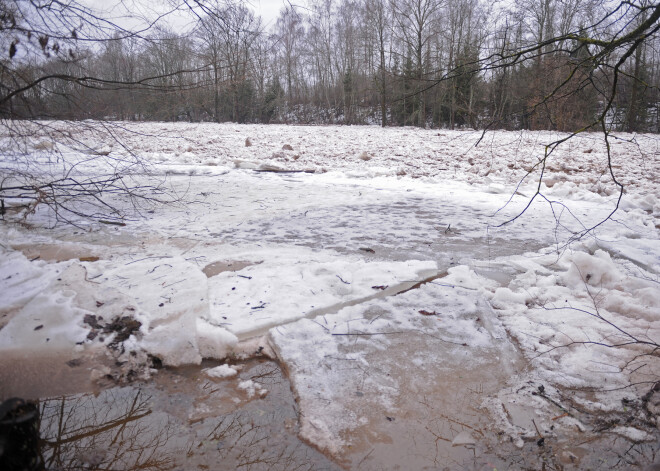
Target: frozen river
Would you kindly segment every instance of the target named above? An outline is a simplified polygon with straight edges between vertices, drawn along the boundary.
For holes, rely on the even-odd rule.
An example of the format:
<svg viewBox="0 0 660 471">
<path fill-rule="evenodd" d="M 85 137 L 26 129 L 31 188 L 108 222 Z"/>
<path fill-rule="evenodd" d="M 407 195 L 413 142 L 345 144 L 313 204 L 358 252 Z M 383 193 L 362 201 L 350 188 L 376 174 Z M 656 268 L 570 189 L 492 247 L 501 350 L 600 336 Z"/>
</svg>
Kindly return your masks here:
<svg viewBox="0 0 660 471">
<path fill-rule="evenodd" d="M 144 380 L 147 393 L 179 370 L 156 370 L 151 367 L 190 368 L 206 358 L 205 369 L 226 360 L 236 375 L 211 379 L 199 368 L 182 376 L 188 417 L 176 416 L 179 426 L 190 427 L 186 440 L 194 442 L 201 429 L 194 418 L 203 408 L 205 424 L 215 416 L 262 410 L 271 415 L 275 430 L 287 421 L 300 461 L 308 454 L 319 469 L 339 465 L 354 469 L 491 469 L 498 466 L 535 466 L 544 461 L 559 465 L 590 466 L 602 458 L 614 466 L 633 444 L 639 465 L 652 462 L 657 433 L 647 426 L 655 420 L 648 400 L 621 413 L 619 404 L 638 400 L 653 384 L 657 361 L 634 363 L 640 345 L 614 350 L 588 342 L 616 341 L 621 331 L 652 346 L 658 340 L 660 297 L 658 290 L 660 259 L 657 224 L 660 207 L 642 191 L 633 194 L 625 210 L 581 242 L 565 245 L 572 234 L 606 219 L 617 197 L 556 183 L 515 222 L 498 227 L 521 212 L 535 192 L 535 181 L 511 188 L 509 178 L 491 173 L 471 182 L 459 166 L 450 173 L 413 178 L 375 157 L 374 166 L 350 171 L 328 159 L 322 173 L 273 173 L 256 158 L 246 164 L 243 148 L 227 166 L 194 161 L 191 150 L 166 159 L 152 155 L 159 170 L 182 198 L 179 203 L 147 209 L 121 227 L 104 225 L 62 226 L 46 231 L 3 224 L 3 300 L 0 345 L 5 359 L 0 370 L 4 394 L 47 399 L 56 394 L 80 394 L 111 383 Z M 295 403 L 286 417 L 272 413 L 281 394 L 247 395 L 241 381 L 259 382 L 259 375 L 239 372 L 246 359 L 266 355 L 277 361 L 291 385 Z M 255 141 L 271 127 L 239 127 Z M 280 127 L 292 143 L 308 129 Z M 219 447 L 196 461 L 207 464 L 224 452 Z M 160 402 L 149 406 L 164 417 L 173 412 Z M 199 396 L 199 387 L 222 391 L 211 398 Z M 117 397 L 133 397 L 139 386 L 116 392 Z M 601 431 L 604 413 L 619 420 Z M 267 466 L 257 460 L 250 469 L 288 469 Z M 59 373 L 46 378 L 39 364 Z M 37 213 L 35 222 L 47 221 L 48 213 Z M 593 391 L 606 380 L 609 392 Z M 382 140 L 398 138 L 389 129 Z M 503 143 L 511 136 L 495 134 Z M 14 365 L 28 373 L 18 376 Z"/>
</svg>

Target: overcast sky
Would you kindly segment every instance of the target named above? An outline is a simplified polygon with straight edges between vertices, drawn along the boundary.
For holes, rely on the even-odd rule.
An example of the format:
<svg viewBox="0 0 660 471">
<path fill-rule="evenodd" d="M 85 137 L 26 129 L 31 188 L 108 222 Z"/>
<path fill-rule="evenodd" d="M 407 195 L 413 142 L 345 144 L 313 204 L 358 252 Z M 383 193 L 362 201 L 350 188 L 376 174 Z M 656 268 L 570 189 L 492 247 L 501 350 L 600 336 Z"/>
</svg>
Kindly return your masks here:
<svg viewBox="0 0 660 471">
<path fill-rule="evenodd" d="M 288 3 L 286 0 L 251 0 L 250 3 L 255 10 L 262 18 L 265 24 L 269 27 L 275 22 L 280 10 Z"/>
<path fill-rule="evenodd" d="M 104 16 L 125 27 L 130 26 L 131 22 L 127 17 L 134 14 L 146 17 L 153 17 L 169 9 L 165 0 L 78 0 L 84 5 L 103 13 Z M 269 29 L 275 22 L 281 8 L 289 3 L 287 0 L 245 0 L 245 4 L 254 10 L 256 14 L 262 17 L 265 26 Z M 189 22 L 183 14 L 178 14 L 175 19 L 172 15 L 169 23 L 179 27 L 184 27 Z"/>
</svg>

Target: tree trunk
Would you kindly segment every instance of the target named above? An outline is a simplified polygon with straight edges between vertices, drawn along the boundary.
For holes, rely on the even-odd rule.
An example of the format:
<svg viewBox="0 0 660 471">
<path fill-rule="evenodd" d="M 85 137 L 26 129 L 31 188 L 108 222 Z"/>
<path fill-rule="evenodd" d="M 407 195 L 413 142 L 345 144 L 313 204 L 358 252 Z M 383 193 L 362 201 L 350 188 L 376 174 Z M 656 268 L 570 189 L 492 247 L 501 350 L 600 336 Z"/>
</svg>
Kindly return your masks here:
<svg viewBox="0 0 660 471">
<path fill-rule="evenodd" d="M 640 112 L 640 96 L 641 79 L 640 75 L 642 64 L 642 47 L 638 46 L 635 52 L 635 60 L 633 77 L 631 78 L 632 82 L 632 87 L 630 100 L 626 122 L 626 132 L 635 132 L 639 130 Z"/>
<path fill-rule="evenodd" d="M 214 118 L 215 122 L 220 122 L 219 109 L 219 82 L 217 62 L 214 62 Z"/>
<path fill-rule="evenodd" d="M 384 41 L 381 31 L 380 40 L 380 62 L 381 84 L 380 97 L 381 117 L 381 121 L 382 127 L 387 127 L 387 118 L 386 95 L 386 80 L 385 57 L 385 48 Z"/>
</svg>

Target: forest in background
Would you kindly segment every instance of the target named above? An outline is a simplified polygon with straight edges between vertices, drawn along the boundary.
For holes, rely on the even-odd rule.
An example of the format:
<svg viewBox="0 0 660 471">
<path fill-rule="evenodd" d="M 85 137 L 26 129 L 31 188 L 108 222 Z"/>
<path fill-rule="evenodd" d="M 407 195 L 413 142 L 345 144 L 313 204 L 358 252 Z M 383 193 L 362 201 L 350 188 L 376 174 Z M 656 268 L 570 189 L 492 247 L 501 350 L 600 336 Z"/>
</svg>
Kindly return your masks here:
<svg viewBox="0 0 660 471">
<path fill-rule="evenodd" d="M 237 122 L 241 123 L 370 124 L 423 127 L 575 130 L 595 124 L 603 112 L 609 129 L 633 132 L 660 132 L 660 38 L 657 32 L 659 5 L 649 1 L 617 2 L 598 0 L 524 0 L 500 3 L 483 0 L 315 0 L 283 7 L 276 21 L 269 27 L 243 2 L 185 0 L 172 8 L 188 7 L 191 20 L 184 29 L 157 22 L 139 31 L 124 29 L 74 1 L 4 0 L 0 1 L 0 117 L 16 119 L 80 119 Z"/>
</svg>

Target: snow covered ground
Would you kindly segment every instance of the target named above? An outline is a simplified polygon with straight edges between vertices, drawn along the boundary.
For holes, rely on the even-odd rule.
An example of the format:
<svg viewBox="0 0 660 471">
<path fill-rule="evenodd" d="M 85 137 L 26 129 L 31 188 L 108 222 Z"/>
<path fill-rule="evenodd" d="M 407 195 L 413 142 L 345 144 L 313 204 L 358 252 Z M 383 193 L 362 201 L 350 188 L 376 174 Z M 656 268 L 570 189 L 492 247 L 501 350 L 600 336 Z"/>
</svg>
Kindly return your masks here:
<svg viewBox="0 0 660 471">
<path fill-rule="evenodd" d="M 128 162 L 127 148 L 147 163 L 151 178 L 163 178 L 183 199 L 177 204 L 153 207 L 118 227 L 86 221 L 48 229 L 53 216 L 38 206 L 27 227 L 3 222 L 0 267 L 0 348 L 5 355 L 62 356 L 68 360 L 108 352 L 121 366 L 100 362 L 93 377 L 112 375 L 121 380 L 148 376 L 153 358 L 172 366 L 258 353 L 274 355 L 288 372 L 299 404 L 302 438 L 349 466 L 373 469 L 396 464 L 426 466 L 474 459 L 473 448 L 492 458 L 496 441 L 532 453 L 541 438 L 554 445 L 553 458 L 566 465 L 590 463 L 583 445 L 606 433 L 638 443 L 634 460 L 649 462 L 643 443 L 656 443 L 660 406 L 658 346 L 660 339 L 660 138 L 648 135 L 612 136 L 613 171 L 626 189 L 618 213 L 577 242 L 571 237 L 606 220 L 619 196 L 609 176 L 605 146 L 601 134 L 577 135 L 549 157 L 538 197 L 521 217 L 501 227 L 525 208 L 536 191 L 545 145 L 561 136 L 548 132 L 477 132 L 364 127 L 322 127 L 215 124 L 119 123 L 102 131 L 55 122 L 79 144 L 54 143 L 35 133 L 30 154 L 55 168 L 49 149 L 54 149 L 82 175 L 103 172 L 106 157 Z M 81 150 L 81 143 L 99 151 L 96 159 Z M 17 374 L 4 368 L 3 378 Z"/>
</svg>

